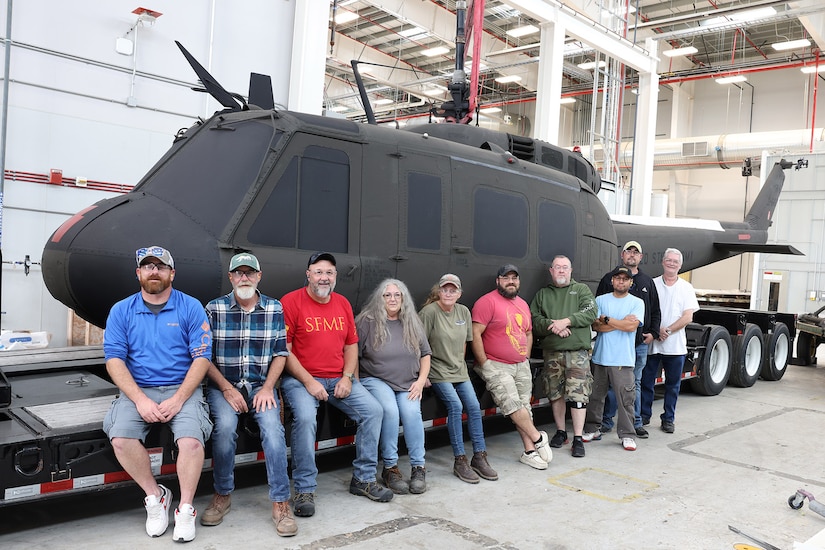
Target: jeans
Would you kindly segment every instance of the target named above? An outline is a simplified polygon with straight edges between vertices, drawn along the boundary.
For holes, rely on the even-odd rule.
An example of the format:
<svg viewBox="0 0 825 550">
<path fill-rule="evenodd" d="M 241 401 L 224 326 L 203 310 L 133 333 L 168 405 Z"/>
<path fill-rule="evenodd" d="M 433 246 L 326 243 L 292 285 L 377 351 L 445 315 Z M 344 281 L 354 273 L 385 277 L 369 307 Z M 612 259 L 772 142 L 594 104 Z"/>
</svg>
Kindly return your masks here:
<svg viewBox="0 0 825 550">
<path fill-rule="evenodd" d="M 207 397 L 214 425 L 211 441 L 212 446 L 214 490 L 222 495 L 230 494 L 234 489 L 234 471 L 238 421 L 240 414 L 233 409 L 220 390 L 210 386 L 207 390 Z M 247 398 L 248 414 L 254 415 L 260 429 L 262 446 L 265 457 L 265 463 L 269 488 L 269 497 L 272 502 L 283 502 L 290 499 L 290 491 L 287 464 L 286 445 L 283 426 L 280 419 L 280 406 L 257 413 L 252 407 L 252 399 L 262 386 L 252 388 L 251 395 Z"/>
<path fill-rule="evenodd" d="M 447 422 L 448 432 L 454 456 L 461 456 L 465 454 L 462 420 L 462 410 L 467 410 L 467 426 L 473 446 L 474 453 L 485 451 L 486 445 L 483 432 L 481 411 L 479 402 L 473 386 L 469 379 L 459 383 L 441 382 L 433 383 L 432 388 L 437 397 L 443 402 L 448 411 Z"/>
<path fill-rule="evenodd" d="M 654 385 L 660 366 L 664 367 L 665 382 L 664 411 L 660 418 L 664 421 L 674 422 L 676 404 L 680 390 L 681 378 L 685 357 L 684 355 L 674 355 L 654 354 L 649 356 L 642 376 L 642 389 L 641 416 L 647 418 L 652 417 L 652 404 L 654 397 Z"/>
<path fill-rule="evenodd" d="M 634 370 L 636 393 L 636 399 L 634 409 L 635 414 L 634 427 L 638 428 L 642 427 L 641 402 L 641 385 L 643 373 L 648 357 L 648 344 L 643 343 L 636 346 L 636 360 Z M 606 428 L 612 428 L 614 424 L 613 418 L 617 410 L 617 401 L 611 385 L 606 396 L 603 417 L 602 426 Z"/>
<path fill-rule="evenodd" d="M 383 414 L 379 444 L 379 448 L 384 468 L 397 466 L 398 458 L 399 419 L 403 428 L 403 433 L 409 456 L 411 466 L 424 466 L 425 462 L 424 435 L 424 430 L 421 412 L 421 400 L 409 400 L 409 391 L 396 391 L 381 379 L 374 377 L 363 377 L 360 382 L 380 404 L 383 410 Z"/>
<path fill-rule="evenodd" d="M 353 464 L 354 470 L 353 475 L 359 482 L 373 482 L 376 478 L 378 447 L 383 410 L 380 404 L 364 387 L 358 380 L 353 380 L 351 394 L 342 400 L 333 396 L 336 383 L 342 378 L 314 378 L 325 387 L 329 395 L 327 403 L 339 409 L 357 423 L 357 429 L 355 441 L 356 455 Z M 296 493 L 313 493 L 317 486 L 316 480 L 318 471 L 315 461 L 315 446 L 317 426 L 317 409 L 320 402 L 309 393 L 301 382 L 291 376 L 284 375 L 281 382 L 281 389 L 293 413 L 293 421 L 291 435 L 291 448 L 293 467 L 293 482 Z"/>
</svg>

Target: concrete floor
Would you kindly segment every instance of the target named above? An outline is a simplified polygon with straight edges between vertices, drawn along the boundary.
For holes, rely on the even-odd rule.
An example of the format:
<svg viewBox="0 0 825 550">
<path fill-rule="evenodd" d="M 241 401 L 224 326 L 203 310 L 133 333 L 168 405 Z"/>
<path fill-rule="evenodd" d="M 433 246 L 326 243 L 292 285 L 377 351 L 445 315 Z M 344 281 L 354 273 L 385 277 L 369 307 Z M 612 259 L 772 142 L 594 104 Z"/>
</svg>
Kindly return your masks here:
<svg viewBox="0 0 825 550">
<path fill-rule="evenodd" d="M 557 450 L 547 471 L 537 471 L 518 463 L 520 441 L 506 421 L 493 421 L 488 427 L 488 453 L 501 479 L 469 486 L 451 475 L 452 457 L 445 430 L 428 435 L 428 491 L 422 495 L 396 496 L 390 504 L 379 504 L 349 494 L 351 450 L 339 451 L 318 459 L 322 469 L 316 496 L 317 512 L 313 518 L 298 518 L 299 534 L 291 539 L 278 538 L 271 521 L 263 470 L 259 465 L 240 469 L 231 512 L 220 527 L 201 528 L 189 548 L 404 549 L 441 547 L 445 549 L 683 548 L 714 549 L 761 546 L 729 529 L 729 525 L 780 548 L 792 548 L 794 541 L 805 541 L 825 528 L 825 518 L 809 510 L 808 502 L 798 512 L 788 507 L 787 500 L 800 487 L 825 500 L 825 437 L 819 429 L 825 415 L 825 368 L 790 366 L 782 382 L 759 382 L 750 389 L 727 387 L 720 396 L 709 398 L 683 391 L 678 402 L 675 434 L 660 432 L 656 418 L 663 402 L 657 399 L 650 439 L 640 440 L 637 452 L 623 451 L 614 432 L 588 445 L 585 459 L 572 459 L 569 445 Z M 152 540 L 145 535 L 141 495 L 133 488 L 0 509 L 0 549 L 81 548 L 172 548 L 171 527 L 165 536 Z M 204 474 L 195 504 L 201 511 L 211 497 L 211 475 Z M 554 433 L 546 410 L 537 417 L 541 428 Z M 408 461 L 401 457 L 402 472 L 408 473 Z"/>
</svg>

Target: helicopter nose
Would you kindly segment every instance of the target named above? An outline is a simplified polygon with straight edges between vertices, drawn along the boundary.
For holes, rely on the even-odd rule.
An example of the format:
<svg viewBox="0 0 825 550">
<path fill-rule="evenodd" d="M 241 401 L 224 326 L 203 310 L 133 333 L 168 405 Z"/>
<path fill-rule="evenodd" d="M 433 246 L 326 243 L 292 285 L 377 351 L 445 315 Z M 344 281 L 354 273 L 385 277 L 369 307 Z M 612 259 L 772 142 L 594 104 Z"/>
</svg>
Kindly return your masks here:
<svg viewBox="0 0 825 550">
<path fill-rule="evenodd" d="M 135 251 L 141 247 L 156 245 L 166 248 L 173 256 L 175 264 L 174 287 L 196 297 L 204 303 L 220 293 L 222 272 L 216 238 L 168 204 L 154 197 L 137 193 L 100 201 L 75 215 L 58 228 L 46 243 L 42 257 L 44 281 L 50 293 L 58 300 L 73 310 L 82 318 L 103 328 L 109 311 L 113 304 L 139 290 L 135 272 L 136 266 Z"/>
</svg>

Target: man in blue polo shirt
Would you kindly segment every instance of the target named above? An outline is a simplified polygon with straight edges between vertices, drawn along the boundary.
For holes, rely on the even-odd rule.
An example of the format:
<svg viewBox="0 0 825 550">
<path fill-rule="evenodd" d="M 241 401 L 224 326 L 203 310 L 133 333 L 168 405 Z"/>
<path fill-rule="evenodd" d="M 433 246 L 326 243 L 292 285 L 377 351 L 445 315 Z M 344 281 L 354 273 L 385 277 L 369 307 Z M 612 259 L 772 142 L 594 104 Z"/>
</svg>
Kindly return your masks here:
<svg viewBox="0 0 825 550">
<path fill-rule="evenodd" d="M 109 437 L 116 456 L 122 467 L 146 493 L 144 504 L 147 511 L 146 530 L 149 536 L 156 537 L 164 534 L 168 526 L 168 509 L 172 499 L 172 491 L 156 482 L 151 468 L 149 455 L 143 444 L 152 424 L 166 423 L 170 425 L 178 450 L 176 467 L 181 493 L 180 503 L 175 512 L 174 541 L 189 542 L 195 538 L 195 510 L 192 504 L 204 461 L 204 444 L 212 430 L 200 385 L 210 365 L 211 349 L 211 330 L 202 305 L 194 298 L 172 288 L 175 271 L 172 255 L 159 245 L 136 250 L 136 273 L 141 288 L 139 292 L 115 304 L 110 311 L 104 336 L 104 348 L 107 372 L 120 391 L 104 419 L 103 429 Z"/>
</svg>

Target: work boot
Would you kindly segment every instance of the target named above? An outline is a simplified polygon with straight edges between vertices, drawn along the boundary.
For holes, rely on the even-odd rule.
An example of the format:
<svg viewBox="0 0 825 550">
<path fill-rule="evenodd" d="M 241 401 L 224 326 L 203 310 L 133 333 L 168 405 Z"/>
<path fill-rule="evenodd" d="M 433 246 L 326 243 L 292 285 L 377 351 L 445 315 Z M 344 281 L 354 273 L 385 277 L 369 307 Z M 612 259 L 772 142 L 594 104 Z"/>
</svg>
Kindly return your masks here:
<svg viewBox="0 0 825 550">
<path fill-rule="evenodd" d="M 293 502 L 295 515 L 301 517 L 309 517 L 313 516 L 315 512 L 314 493 L 296 493 Z"/>
<path fill-rule="evenodd" d="M 426 492 L 426 480 L 425 482 L 426 471 L 424 466 L 412 466 L 409 488 L 410 493 L 415 494 L 420 494 Z"/>
<path fill-rule="evenodd" d="M 225 515 L 230 511 L 231 505 L 231 494 L 223 495 L 215 493 L 212 498 L 208 506 L 201 517 L 200 523 L 204 526 L 214 526 L 218 525 L 222 522 Z"/>
<path fill-rule="evenodd" d="M 487 458 L 487 451 L 480 451 L 475 453 L 474 454 L 471 463 L 472 469 L 481 477 L 487 480 L 494 481 L 498 480 L 498 474 L 489 464 Z"/>
<path fill-rule="evenodd" d="M 279 536 L 286 537 L 294 536 L 298 531 L 298 527 L 290 509 L 289 503 L 286 500 L 281 502 L 273 502 L 272 519 L 276 527 L 276 531 Z"/>
<path fill-rule="evenodd" d="M 454 475 L 463 481 L 468 483 L 475 484 L 479 483 L 479 477 L 476 473 L 470 466 L 465 455 L 460 455 L 455 457 L 455 459 L 453 471 Z"/>
<path fill-rule="evenodd" d="M 394 494 L 407 494 L 409 491 L 408 483 L 404 480 L 397 465 L 389 468 L 384 468 L 381 476 L 384 483 Z"/>
</svg>

